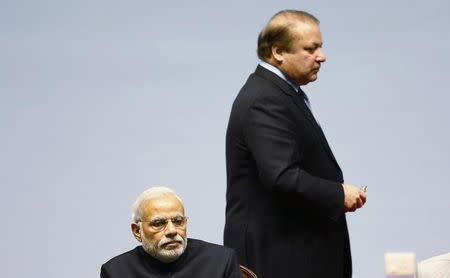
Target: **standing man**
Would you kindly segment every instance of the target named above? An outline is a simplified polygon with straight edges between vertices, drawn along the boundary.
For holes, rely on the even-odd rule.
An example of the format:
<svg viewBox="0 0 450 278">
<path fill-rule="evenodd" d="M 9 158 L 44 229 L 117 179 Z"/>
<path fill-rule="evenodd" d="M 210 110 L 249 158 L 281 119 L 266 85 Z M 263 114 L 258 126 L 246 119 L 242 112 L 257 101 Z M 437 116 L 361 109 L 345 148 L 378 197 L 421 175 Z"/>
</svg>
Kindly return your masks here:
<svg viewBox="0 0 450 278">
<path fill-rule="evenodd" d="M 325 60 L 318 20 L 312 15 L 303 11 L 287 10 L 275 14 L 258 36 L 258 54 L 261 62 L 240 91 L 233 105 L 229 121 L 226 138 L 227 177 L 226 220 L 224 235 L 224 244 L 235 249 L 240 263 L 249 267 L 261 278 L 293 277 L 312 278 L 351 278 L 351 255 L 345 213 L 354 211 L 363 206 L 366 200 L 365 192 L 357 187 L 343 184 L 343 175 L 322 131 L 311 112 L 308 99 L 300 87 L 316 80 L 321 65 Z"/>
</svg>

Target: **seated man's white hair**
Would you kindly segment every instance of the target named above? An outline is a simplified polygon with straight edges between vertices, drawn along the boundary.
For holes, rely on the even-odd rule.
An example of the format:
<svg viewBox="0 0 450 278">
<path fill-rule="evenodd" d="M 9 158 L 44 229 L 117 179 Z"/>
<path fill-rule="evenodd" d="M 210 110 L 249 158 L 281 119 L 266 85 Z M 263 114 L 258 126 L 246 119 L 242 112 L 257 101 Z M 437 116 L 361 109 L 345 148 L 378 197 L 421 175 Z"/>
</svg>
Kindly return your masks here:
<svg viewBox="0 0 450 278">
<path fill-rule="evenodd" d="M 175 191 L 167 187 L 161 186 L 155 186 L 157 187 L 152 187 L 146 190 L 139 195 L 135 201 L 132 207 L 132 219 L 133 223 L 136 223 L 142 220 L 142 215 L 141 206 L 143 203 L 153 199 L 158 198 L 164 196 L 172 196 L 176 197 L 183 205 L 183 203 L 181 199 L 175 192 Z"/>
</svg>

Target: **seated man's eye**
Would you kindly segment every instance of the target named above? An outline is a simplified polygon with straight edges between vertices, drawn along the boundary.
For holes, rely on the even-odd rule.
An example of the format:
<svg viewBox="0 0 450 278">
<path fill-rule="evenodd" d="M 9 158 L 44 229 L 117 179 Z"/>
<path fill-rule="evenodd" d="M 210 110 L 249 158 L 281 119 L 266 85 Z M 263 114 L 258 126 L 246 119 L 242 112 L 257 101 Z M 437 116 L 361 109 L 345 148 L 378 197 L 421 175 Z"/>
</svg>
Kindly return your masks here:
<svg viewBox="0 0 450 278">
<path fill-rule="evenodd" d="M 159 228 L 159 227 L 163 227 L 166 223 L 166 221 L 164 220 L 154 220 L 156 221 L 152 221 L 151 224 L 150 222 L 151 226 Z"/>
<path fill-rule="evenodd" d="M 172 223 L 177 226 L 181 226 L 184 222 L 184 218 L 182 217 L 176 217 L 172 219 Z"/>
<path fill-rule="evenodd" d="M 174 225 L 179 226 L 182 224 L 182 220 L 179 220 L 177 219 L 172 221 Z"/>
</svg>

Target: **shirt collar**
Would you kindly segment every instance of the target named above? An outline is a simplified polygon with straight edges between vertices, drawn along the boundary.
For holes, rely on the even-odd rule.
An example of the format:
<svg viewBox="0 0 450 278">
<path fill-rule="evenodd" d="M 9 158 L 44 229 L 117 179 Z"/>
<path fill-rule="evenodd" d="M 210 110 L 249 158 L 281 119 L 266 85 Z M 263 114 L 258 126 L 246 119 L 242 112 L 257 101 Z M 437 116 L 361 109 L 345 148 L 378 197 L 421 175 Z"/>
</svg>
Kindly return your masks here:
<svg viewBox="0 0 450 278">
<path fill-rule="evenodd" d="M 266 62 L 262 61 L 260 61 L 259 65 L 270 71 L 278 76 L 288 83 L 296 92 L 298 92 L 300 88 L 299 86 L 295 86 L 288 78 L 285 74 L 276 67 Z"/>
</svg>

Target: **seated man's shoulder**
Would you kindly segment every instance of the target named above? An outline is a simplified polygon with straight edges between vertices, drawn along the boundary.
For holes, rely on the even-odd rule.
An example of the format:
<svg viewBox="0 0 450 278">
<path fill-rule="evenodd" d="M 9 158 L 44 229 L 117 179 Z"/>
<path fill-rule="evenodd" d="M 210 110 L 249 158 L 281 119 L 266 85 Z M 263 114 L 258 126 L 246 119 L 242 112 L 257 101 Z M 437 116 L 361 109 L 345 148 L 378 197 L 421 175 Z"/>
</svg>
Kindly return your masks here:
<svg viewBox="0 0 450 278">
<path fill-rule="evenodd" d="M 126 262 L 129 261 L 133 261 L 138 257 L 138 253 L 139 245 L 138 247 L 118 255 L 112 258 L 106 262 L 105 263 L 104 265 L 108 265 Z"/>
</svg>

